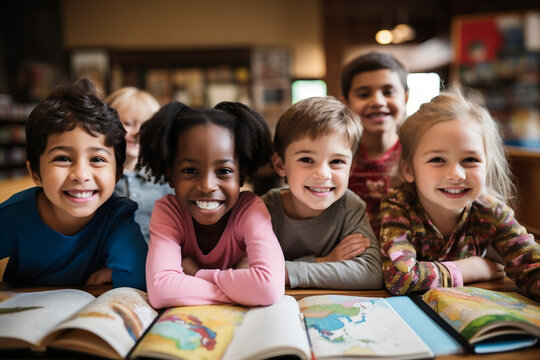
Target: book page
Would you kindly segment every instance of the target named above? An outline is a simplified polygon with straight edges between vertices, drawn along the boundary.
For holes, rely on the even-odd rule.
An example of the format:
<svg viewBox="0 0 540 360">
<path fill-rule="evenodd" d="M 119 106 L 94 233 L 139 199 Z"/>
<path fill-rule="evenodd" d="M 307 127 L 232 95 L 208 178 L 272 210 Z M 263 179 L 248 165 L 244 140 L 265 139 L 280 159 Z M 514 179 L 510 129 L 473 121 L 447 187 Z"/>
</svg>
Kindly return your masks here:
<svg viewBox="0 0 540 360">
<path fill-rule="evenodd" d="M 169 308 L 162 313 L 160 317 L 152 326 L 141 341 L 137 345 L 129 358 L 135 358 L 139 357 L 165 359 L 221 359 L 232 339 L 236 327 L 241 324 L 248 309 L 240 306 L 228 305 L 201 305 L 199 306 L 186 306 Z"/>
<path fill-rule="evenodd" d="M 383 298 L 367 298 L 339 295 L 322 295 L 304 298 L 299 301 L 300 309 L 305 318 L 314 353 L 317 358 L 353 356 L 380 357 L 391 357 L 395 359 L 409 359 L 434 357 L 432 353 L 426 345 Z"/>
<path fill-rule="evenodd" d="M 471 287 L 456 287 L 449 288 L 432 289 L 424 294 L 423 300 L 464 337 L 472 343 L 505 333 L 529 333 L 540 337 L 540 305 L 532 300 L 515 293 L 493 291 L 489 290 Z"/>
<path fill-rule="evenodd" d="M 100 296 L 94 301 L 83 308 L 66 321 L 59 325 L 47 340 L 54 347 L 68 348 L 72 350 L 88 351 L 92 349 L 89 333 L 81 339 L 80 330 L 85 330 L 99 337 L 111 346 L 120 357 L 125 357 L 146 329 L 157 315 L 157 311 L 149 305 L 146 293 L 137 289 L 124 287 L 110 290 Z M 73 338 L 69 338 L 70 334 L 74 334 Z"/>
<path fill-rule="evenodd" d="M 283 355 L 296 355 L 302 359 L 309 359 L 310 349 L 305 329 L 300 318 L 299 305 L 293 297 L 285 295 L 281 300 L 270 306 L 250 309 L 241 325 L 235 331 L 233 340 L 222 360 L 259 359 Z"/>
<path fill-rule="evenodd" d="M 0 292 L 0 338 L 7 339 L 2 344 L 1 348 L 8 348 L 19 347 L 22 345 L 14 342 L 12 338 L 17 338 L 26 342 L 37 346 L 46 335 L 57 325 L 87 304 L 94 300 L 94 296 L 81 290 L 69 289 L 62 289 L 60 290 L 55 290 L 36 292 Z"/>
</svg>

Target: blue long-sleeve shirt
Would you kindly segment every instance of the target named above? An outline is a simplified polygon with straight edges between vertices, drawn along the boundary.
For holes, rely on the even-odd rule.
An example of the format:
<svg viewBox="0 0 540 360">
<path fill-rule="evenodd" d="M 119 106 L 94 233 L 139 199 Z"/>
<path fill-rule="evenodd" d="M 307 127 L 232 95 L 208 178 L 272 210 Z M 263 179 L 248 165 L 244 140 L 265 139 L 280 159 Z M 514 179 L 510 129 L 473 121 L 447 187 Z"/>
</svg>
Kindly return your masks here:
<svg viewBox="0 0 540 360">
<path fill-rule="evenodd" d="M 127 286 L 145 290 L 145 266 L 147 246 L 139 226 L 134 219 L 134 213 L 138 205 L 130 199 L 114 195 L 101 206 L 88 224 L 75 235 L 66 236 L 51 229 L 42 220 L 38 212 L 36 197 L 41 188 L 35 187 L 17 193 L 0 205 L 0 259 L 10 257 L 3 280 L 15 284 L 27 284 L 51 286 L 83 285 L 92 273 L 104 267 L 112 269 L 113 287 Z"/>
</svg>

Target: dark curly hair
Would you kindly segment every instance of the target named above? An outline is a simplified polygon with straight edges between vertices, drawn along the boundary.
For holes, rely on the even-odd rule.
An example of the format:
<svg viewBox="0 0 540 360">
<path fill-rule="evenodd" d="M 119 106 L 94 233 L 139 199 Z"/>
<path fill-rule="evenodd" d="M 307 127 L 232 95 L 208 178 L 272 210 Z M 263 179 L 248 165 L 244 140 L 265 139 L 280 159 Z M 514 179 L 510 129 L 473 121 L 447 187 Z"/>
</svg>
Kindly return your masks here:
<svg viewBox="0 0 540 360">
<path fill-rule="evenodd" d="M 229 130 L 234 137 L 235 153 L 238 157 L 241 175 L 249 178 L 262 166 L 269 162 L 272 152 L 271 138 L 269 129 L 265 120 L 261 115 L 244 104 L 236 102 L 221 102 L 211 109 L 195 109 L 179 102 L 172 102 L 165 105 L 149 120 L 142 125 L 139 133 L 140 151 L 137 168 L 146 168 L 150 176 L 154 182 L 168 181 L 167 176 L 167 169 L 171 169 L 176 153 L 178 136 L 196 125 L 209 124 L 214 124 Z"/>
<path fill-rule="evenodd" d="M 126 152 L 125 130 L 116 111 L 100 99 L 92 82 L 87 79 L 81 79 L 71 86 L 58 88 L 48 97 L 40 103 L 36 107 L 29 115 L 26 127 L 26 154 L 32 171 L 40 175 L 40 156 L 44 153 L 49 135 L 72 130 L 78 126 L 82 127 L 88 134 L 94 136 L 105 135 L 105 145 L 114 148 L 116 163 L 116 179 L 121 178 Z"/>
</svg>

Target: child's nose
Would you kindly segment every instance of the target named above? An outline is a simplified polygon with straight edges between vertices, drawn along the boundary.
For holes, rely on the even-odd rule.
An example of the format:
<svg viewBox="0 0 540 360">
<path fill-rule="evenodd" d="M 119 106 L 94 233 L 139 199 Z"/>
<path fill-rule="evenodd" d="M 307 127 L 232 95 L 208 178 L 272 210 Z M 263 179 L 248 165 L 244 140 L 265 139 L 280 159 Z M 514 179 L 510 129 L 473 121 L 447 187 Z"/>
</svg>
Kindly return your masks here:
<svg viewBox="0 0 540 360">
<path fill-rule="evenodd" d="M 315 173 L 315 177 L 318 179 L 330 179 L 332 175 L 330 167 L 326 164 L 321 164 L 321 165 L 317 167 Z"/>
<path fill-rule="evenodd" d="M 216 190 L 217 189 L 217 185 L 216 180 L 214 174 L 207 174 L 201 178 L 201 180 L 198 185 L 198 190 L 204 192 L 211 192 Z"/>
<path fill-rule="evenodd" d="M 89 166 L 85 164 L 82 162 L 78 162 L 72 165 L 70 176 L 70 180 L 81 183 L 89 180 L 90 178 L 90 173 Z"/>
<path fill-rule="evenodd" d="M 464 180 L 466 176 L 464 168 L 459 164 L 453 164 L 450 168 L 449 170 L 448 177 L 451 181 L 462 181 Z"/>
<path fill-rule="evenodd" d="M 377 105 L 382 106 L 386 105 L 387 101 L 387 100 L 382 91 L 375 91 L 371 97 L 372 103 Z"/>
</svg>

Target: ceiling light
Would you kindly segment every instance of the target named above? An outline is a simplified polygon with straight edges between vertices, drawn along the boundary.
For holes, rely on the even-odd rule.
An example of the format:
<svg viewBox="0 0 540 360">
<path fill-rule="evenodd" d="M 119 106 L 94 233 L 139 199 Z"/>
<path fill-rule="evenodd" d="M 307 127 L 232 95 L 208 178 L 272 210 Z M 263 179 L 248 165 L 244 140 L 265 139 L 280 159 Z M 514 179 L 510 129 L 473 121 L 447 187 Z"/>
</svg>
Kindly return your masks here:
<svg viewBox="0 0 540 360">
<path fill-rule="evenodd" d="M 376 33 L 375 38 L 378 43 L 384 45 L 391 43 L 393 39 L 393 35 L 391 31 L 389 30 L 383 29 L 385 30 L 381 30 Z"/>
</svg>

